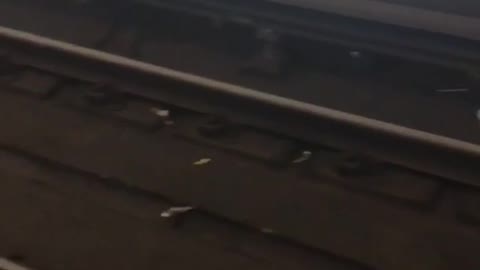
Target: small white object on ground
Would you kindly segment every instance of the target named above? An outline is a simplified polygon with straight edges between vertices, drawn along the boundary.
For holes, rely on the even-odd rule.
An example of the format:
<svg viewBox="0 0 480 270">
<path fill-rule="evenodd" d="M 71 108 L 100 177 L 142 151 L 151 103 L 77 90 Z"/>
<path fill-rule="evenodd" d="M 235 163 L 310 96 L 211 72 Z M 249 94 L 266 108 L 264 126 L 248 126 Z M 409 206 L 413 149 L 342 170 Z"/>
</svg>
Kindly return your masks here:
<svg viewBox="0 0 480 270">
<path fill-rule="evenodd" d="M 193 163 L 193 165 L 199 166 L 201 165 L 205 165 L 211 162 L 213 160 L 209 158 L 203 158 Z"/>
<path fill-rule="evenodd" d="M 171 111 L 157 108 L 152 108 L 152 112 L 158 116 L 162 118 L 169 118 L 170 116 L 170 112 Z"/>
<path fill-rule="evenodd" d="M 190 206 L 187 206 L 183 207 L 172 207 L 162 212 L 161 215 L 162 218 L 169 218 L 178 214 L 180 214 L 188 212 L 194 209 L 194 207 Z"/>
<path fill-rule="evenodd" d="M 168 110 L 156 108 L 152 108 L 151 111 L 157 116 L 162 119 L 163 124 L 167 126 L 175 125 L 174 124 L 175 122 L 170 118 L 171 116 L 171 112 Z"/>
<path fill-rule="evenodd" d="M 30 269 L 19 265 L 11 261 L 4 258 L 0 258 L 0 269 L 3 270 L 30 270 Z"/>
<path fill-rule="evenodd" d="M 312 155 L 312 152 L 310 151 L 303 151 L 301 155 L 297 158 L 294 161 L 293 159 L 293 163 L 301 163 L 310 159 Z"/>
</svg>

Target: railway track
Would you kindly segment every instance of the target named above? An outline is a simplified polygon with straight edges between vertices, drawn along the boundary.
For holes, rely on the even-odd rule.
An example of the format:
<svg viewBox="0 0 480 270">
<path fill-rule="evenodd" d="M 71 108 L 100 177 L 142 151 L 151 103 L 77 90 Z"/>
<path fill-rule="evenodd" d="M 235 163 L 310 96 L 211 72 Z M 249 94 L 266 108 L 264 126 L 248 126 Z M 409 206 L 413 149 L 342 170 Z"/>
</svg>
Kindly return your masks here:
<svg viewBox="0 0 480 270">
<path fill-rule="evenodd" d="M 280 45 L 280 58 L 272 61 L 261 58 L 261 54 L 265 41 L 257 38 L 255 26 L 241 26 L 231 22 L 219 27 L 210 17 L 186 15 L 181 12 L 173 12 L 169 9 L 125 2 L 121 7 L 101 1 L 92 2 L 88 5 L 59 4 L 51 1 L 42 1 L 42 5 L 28 0 L 2 2 L 0 23 L 5 26 L 72 43 L 183 71 L 293 99 L 388 122 L 475 143 L 479 143 L 480 131 L 476 114 L 478 110 L 478 83 L 475 77 L 460 71 L 439 66 L 416 62 L 381 54 L 373 54 L 351 45 L 345 47 L 283 35 Z M 443 89 L 460 89 L 464 92 L 444 94 Z M 168 27 L 151 27 L 157 25 L 168 25 Z M 37 18 L 33 24 L 29 17 Z M 260 72 L 251 72 L 252 67 Z"/>
<path fill-rule="evenodd" d="M 267 94 L 246 88 L 216 81 L 6 28 L 0 28 L 2 59 L 0 122 L 4 128 L 0 136 L 2 163 L 2 216 L 14 224 L 2 225 L 0 251 L 14 258 L 28 258 L 27 265 L 40 269 L 100 267 L 149 268 L 162 265 L 166 257 L 171 269 L 188 269 L 193 264 L 222 269 L 234 265 L 240 268 L 267 269 L 397 269 L 452 268 L 476 269 L 480 263 L 474 258 L 479 242 L 478 225 L 478 146 L 464 142 Z M 93 266 L 79 258 L 89 257 L 95 252 Z M 52 246 L 54 253 L 37 248 L 48 244 Z M 63 231 L 66 222 L 73 227 Z"/>
<path fill-rule="evenodd" d="M 359 49 L 421 62 L 432 63 L 465 70 L 477 70 L 478 64 L 478 38 L 479 40 L 478 18 L 474 16 L 463 16 L 449 13 L 444 10 L 440 12 L 426 9 L 421 9 L 404 4 L 394 4 L 383 1 L 346 1 L 331 3 L 327 1 L 291 1 L 287 0 L 277 1 L 234 1 L 203 0 L 169 1 L 141 0 L 136 2 L 150 7 L 165 8 L 206 17 L 212 17 L 225 22 L 231 21 L 251 27 L 263 26 L 274 30 L 280 34 L 300 37 L 345 47 L 353 47 Z M 370 13 L 372 9 L 379 10 L 374 14 Z"/>
<path fill-rule="evenodd" d="M 271 131 L 309 143 L 324 145 L 387 160 L 391 163 L 477 187 L 478 169 L 476 163 L 480 154 L 480 147 L 474 144 L 363 117 L 263 93 L 255 90 L 220 82 L 121 57 L 44 38 L 26 33 L 1 27 L 0 37 L 5 43 L 12 42 L 5 47 L 7 51 L 13 49 L 20 52 L 18 56 L 8 51 L 15 65 L 29 65 L 68 77 L 81 78 L 104 85 L 109 83 L 117 91 L 172 104 L 229 119 L 258 128 L 266 128 Z M 77 72 L 81 68 L 88 71 Z"/>
<path fill-rule="evenodd" d="M 83 10 L 60 19 L 55 12 L 46 12 L 52 20 L 24 32 L 0 26 L 0 173 L 2 180 L 0 191 L 0 255 L 33 269 L 138 269 L 145 268 L 190 269 L 194 268 L 231 269 L 331 269 L 336 270 L 477 269 L 480 265 L 476 255 L 480 243 L 478 206 L 480 202 L 478 159 L 480 151 L 475 139 L 463 140 L 466 133 L 475 138 L 475 132 L 459 132 L 449 137 L 359 115 L 353 110 L 349 113 L 298 100 L 281 97 L 279 92 L 257 91 L 254 83 L 241 86 L 170 69 L 150 60 L 159 50 L 142 57 L 137 54 L 148 44 L 129 37 L 126 25 L 98 20 L 86 29 Z M 455 124 L 470 131 L 459 110 L 450 101 L 436 104 L 458 118 Z M 20 29 L 32 27 L 31 22 L 22 23 L 16 17 L 4 20 Z M 402 93 L 399 97 L 408 102 L 422 98 L 420 94 Z M 68 23 L 69 31 L 54 27 L 53 21 Z M 264 86 L 271 79 L 261 78 Z M 350 76 L 341 76 L 345 80 L 355 79 Z"/>
</svg>

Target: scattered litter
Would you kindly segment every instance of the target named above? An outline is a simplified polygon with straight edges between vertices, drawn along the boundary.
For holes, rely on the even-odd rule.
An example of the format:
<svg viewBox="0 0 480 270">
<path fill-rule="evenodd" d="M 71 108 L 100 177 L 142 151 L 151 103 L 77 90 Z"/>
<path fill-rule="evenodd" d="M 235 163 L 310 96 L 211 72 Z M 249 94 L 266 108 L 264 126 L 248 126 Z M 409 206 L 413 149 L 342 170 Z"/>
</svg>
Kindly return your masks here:
<svg viewBox="0 0 480 270">
<path fill-rule="evenodd" d="M 171 118 L 171 114 L 170 110 L 156 108 L 155 107 L 151 109 L 152 113 L 153 113 L 157 116 L 162 119 L 162 123 L 166 126 L 171 126 L 175 124 L 175 123 Z"/>
<path fill-rule="evenodd" d="M 312 152 L 310 151 L 303 151 L 299 157 L 294 160 L 293 159 L 293 163 L 301 163 L 310 159 L 312 155 Z"/>
<path fill-rule="evenodd" d="M 454 88 L 450 89 L 437 89 L 436 92 L 443 93 L 447 93 L 462 92 L 466 92 L 470 91 L 470 89 L 464 88 Z"/>
<path fill-rule="evenodd" d="M 190 206 L 185 206 L 183 207 L 172 207 L 162 212 L 161 215 L 162 218 L 170 218 L 176 215 L 181 214 L 194 210 L 194 207 Z"/>
<path fill-rule="evenodd" d="M 158 116 L 162 118 L 169 118 L 170 116 L 170 111 L 168 110 L 156 108 L 152 108 L 152 112 Z"/>
<path fill-rule="evenodd" d="M 265 233 L 266 234 L 271 234 L 275 233 L 273 229 L 269 228 L 261 228 L 261 232 Z"/>
<path fill-rule="evenodd" d="M 193 163 L 193 165 L 199 166 L 208 164 L 209 163 L 213 160 L 209 158 L 203 158 Z"/>
</svg>

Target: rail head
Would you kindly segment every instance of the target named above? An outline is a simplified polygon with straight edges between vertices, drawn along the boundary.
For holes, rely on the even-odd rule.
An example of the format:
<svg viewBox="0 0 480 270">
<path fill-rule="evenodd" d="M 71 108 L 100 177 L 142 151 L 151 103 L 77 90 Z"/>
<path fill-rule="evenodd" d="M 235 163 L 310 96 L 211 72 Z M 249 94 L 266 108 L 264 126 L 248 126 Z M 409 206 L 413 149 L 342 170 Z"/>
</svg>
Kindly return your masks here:
<svg viewBox="0 0 480 270">
<path fill-rule="evenodd" d="M 480 145 L 475 144 L 455 139 L 378 120 L 308 103 L 290 99 L 253 89 L 211 79 L 128 58 L 68 43 L 22 31 L 0 26 L 0 38 L 9 39 L 35 46 L 76 56 L 91 60 L 105 63 L 116 66 L 170 79 L 176 81 L 183 82 L 213 91 L 235 96 L 262 103 L 266 105 L 302 113 L 324 120 L 332 121 L 381 134 L 447 149 L 452 151 L 480 157 Z"/>
<path fill-rule="evenodd" d="M 270 2 L 309 9 L 356 18 L 416 29 L 459 37 L 473 40 L 480 41 L 480 20 L 478 17 L 468 16 L 429 9 L 416 7 L 412 5 L 373 0 L 337 0 L 333 1 L 329 0 L 267 0 Z M 468 11 L 468 5 L 464 5 L 464 9 Z M 458 5 L 458 1 L 451 4 Z"/>
</svg>

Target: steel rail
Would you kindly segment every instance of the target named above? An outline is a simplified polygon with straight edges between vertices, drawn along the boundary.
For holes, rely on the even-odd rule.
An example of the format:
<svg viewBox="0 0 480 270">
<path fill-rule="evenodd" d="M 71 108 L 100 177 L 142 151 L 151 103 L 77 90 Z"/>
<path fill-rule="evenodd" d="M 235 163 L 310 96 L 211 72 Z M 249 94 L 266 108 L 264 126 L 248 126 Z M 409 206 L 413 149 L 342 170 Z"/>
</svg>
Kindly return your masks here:
<svg viewBox="0 0 480 270">
<path fill-rule="evenodd" d="M 399 6 L 399 11 L 391 11 L 393 17 L 401 15 L 407 23 L 410 17 L 415 15 L 410 24 L 414 25 L 416 20 L 420 20 L 419 25 L 425 24 L 429 27 L 410 27 L 404 23 L 381 23 L 358 16 L 347 16 L 333 12 L 323 11 L 307 5 L 301 5 L 305 2 L 293 3 L 287 0 L 260 1 L 258 6 L 251 3 L 221 0 L 187 0 L 179 1 L 135 0 L 135 2 L 144 4 L 148 6 L 168 9 L 198 16 L 217 17 L 223 20 L 255 27 L 268 27 L 278 32 L 282 35 L 299 37 L 347 48 L 354 48 L 381 54 L 477 73 L 479 62 L 478 40 L 454 35 L 450 35 L 432 24 L 422 16 L 432 16 L 436 20 L 458 24 L 458 31 L 463 31 L 463 28 L 476 29 L 476 24 L 480 19 L 476 18 L 425 10 L 409 12 L 410 7 Z M 449 32 L 454 33 L 456 28 L 447 27 Z M 338 5 L 332 2 L 332 11 Z M 308 11 L 308 15 L 301 13 Z M 373 8 L 373 2 L 369 7 Z M 380 2 L 381 6 L 386 3 Z"/>
<path fill-rule="evenodd" d="M 30 270 L 30 269 L 19 265 L 7 259 L 0 257 L 0 269 L 5 270 Z"/>
<path fill-rule="evenodd" d="M 405 5 L 372 0 L 337 0 L 333 1 L 329 0 L 267 0 L 271 2 L 300 7 L 357 18 L 374 21 L 406 27 L 440 33 L 475 40 L 480 40 L 480 20 L 479 18 L 453 14 Z"/>
<path fill-rule="evenodd" d="M 358 19 L 409 28 L 422 30 L 434 33 L 439 33 L 479 41 L 480 39 L 480 17 L 467 16 L 442 10 L 436 10 L 404 4 L 387 2 L 379 0 L 338 0 L 334 1 L 328 0 L 264 0 L 262 1 L 253 1 L 259 3 L 268 3 L 272 4 L 272 10 L 278 9 L 280 5 L 295 8 L 299 8 Z M 221 6 L 221 4 L 227 5 L 229 1 L 221 0 L 184 0 L 177 3 L 182 4 L 191 2 L 197 4 L 204 4 L 212 6 Z M 151 0 L 140 0 L 144 2 L 159 3 L 163 1 Z M 254 2 L 251 6 L 255 6 Z"/>
<path fill-rule="evenodd" d="M 112 54 L 59 41 L 29 33 L 4 27 L 0 27 L 0 36 L 34 44 L 41 47 L 46 47 L 86 58 L 103 61 L 115 65 L 139 70 L 148 73 L 161 76 L 165 76 L 179 81 L 183 81 L 204 87 L 211 90 L 243 97 L 270 105 L 275 106 L 308 114 L 324 119 L 328 119 L 340 122 L 360 128 L 366 129 L 437 146 L 474 155 L 480 156 L 480 145 L 475 144 L 406 127 L 365 117 L 312 104 L 294 100 L 248 88 L 219 81 L 198 76 L 151 64 Z"/>
<path fill-rule="evenodd" d="M 162 99 L 171 99 L 171 95 L 183 97 L 183 101 L 193 99 L 189 96 L 194 94 L 198 98 L 215 97 L 223 97 L 219 102 L 233 102 L 238 106 L 233 109 L 228 105 L 210 104 L 226 115 L 234 115 L 247 124 L 270 129 L 318 144 L 323 144 L 337 140 L 332 147 L 339 143 L 342 149 L 365 152 L 366 155 L 373 154 L 392 163 L 461 183 L 480 187 L 478 161 L 480 161 L 480 145 L 361 116 L 316 105 L 266 93 L 252 89 L 190 74 L 112 54 L 59 41 L 29 33 L 0 26 L 0 39 L 6 42 L 10 42 L 31 52 L 37 49 L 55 53 L 45 55 L 49 57 L 56 57 L 67 65 L 76 65 L 65 58 L 89 62 L 94 74 L 99 67 L 101 73 L 103 68 L 121 71 L 121 76 L 132 76 L 131 80 L 139 75 L 157 79 L 161 82 L 174 82 L 187 87 L 188 91 L 177 88 L 162 94 L 163 91 L 154 87 L 149 90 L 139 90 L 133 94 Z M 173 101 L 179 101 L 174 96 Z M 272 111 L 276 115 L 269 115 Z M 325 134 L 325 125 L 328 129 Z M 335 126 L 333 131 L 331 125 Z"/>
</svg>

